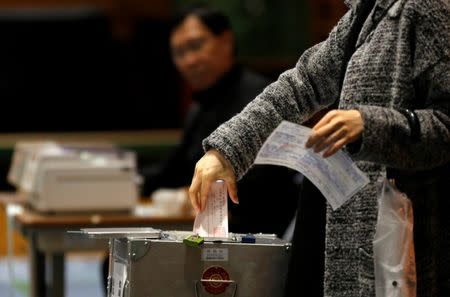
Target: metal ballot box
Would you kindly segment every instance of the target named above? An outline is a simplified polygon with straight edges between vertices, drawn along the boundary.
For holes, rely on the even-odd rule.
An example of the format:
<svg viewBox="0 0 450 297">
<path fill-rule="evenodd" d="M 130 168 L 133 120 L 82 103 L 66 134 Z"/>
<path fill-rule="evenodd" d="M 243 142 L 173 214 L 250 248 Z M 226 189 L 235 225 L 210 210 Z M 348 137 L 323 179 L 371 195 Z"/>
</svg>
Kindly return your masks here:
<svg viewBox="0 0 450 297">
<path fill-rule="evenodd" d="M 189 297 L 212 296 L 257 297 L 277 297 L 283 295 L 291 244 L 271 235 L 258 234 L 254 235 L 231 234 L 228 238 L 220 239 L 215 238 L 210 240 L 206 237 L 203 243 L 196 245 L 182 241 L 193 233 L 178 231 L 162 231 L 149 228 L 129 228 L 112 230 L 109 234 L 102 229 L 84 229 L 92 237 L 110 237 L 110 255 L 108 297 Z"/>
</svg>

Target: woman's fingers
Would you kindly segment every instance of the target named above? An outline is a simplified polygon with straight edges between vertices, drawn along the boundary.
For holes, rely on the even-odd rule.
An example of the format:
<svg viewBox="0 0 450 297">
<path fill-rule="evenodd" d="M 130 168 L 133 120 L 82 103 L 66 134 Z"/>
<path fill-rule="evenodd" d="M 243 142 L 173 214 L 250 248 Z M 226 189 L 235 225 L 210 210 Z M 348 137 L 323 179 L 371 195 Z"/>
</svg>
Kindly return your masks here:
<svg viewBox="0 0 450 297">
<path fill-rule="evenodd" d="M 230 195 L 230 198 L 234 203 L 239 204 L 239 202 L 237 194 L 237 187 L 236 183 L 234 179 L 226 179 L 225 182 L 227 186 L 229 197 Z"/>
<path fill-rule="evenodd" d="M 201 183 L 201 189 L 199 194 L 200 200 L 200 211 L 203 211 L 205 208 L 208 197 L 208 195 L 211 185 L 213 181 L 209 176 L 204 176 Z"/>
<path fill-rule="evenodd" d="M 306 143 L 306 147 L 309 148 L 314 147 L 317 143 L 322 142 L 327 135 L 332 134 L 335 129 L 336 129 L 336 125 L 341 125 L 337 120 L 340 110 L 331 110 L 312 128 L 311 134 Z"/>
<path fill-rule="evenodd" d="M 317 141 L 313 148 L 314 152 L 318 153 L 337 141 L 346 135 L 346 131 L 343 127 L 338 128 L 336 127 L 332 127 L 334 128 L 326 132 L 329 133 L 325 135 L 318 141 Z"/>
<path fill-rule="evenodd" d="M 332 155 L 338 151 L 340 149 L 347 143 L 345 138 L 343 138 L 336 142 L 331 146 L 324 152 L 323 157 L 326 158 Z"/>
<path fill-rule="evenodd" d="M 362 116 L 358 110 L 334 110 L 327 113 L 313 128 L 310 136 L 305 145 L 308 148 L 313 148 L 316 153 L 325 150 L 324 157 L 331 156 L 348 143 L 357 139 L 362 133 L 364 126 Z"/>
<path fill-rule="evenodd" d="M 197 162 L 194 174 L 189 191 L 190 201 L 196 212 L 204 211 L 207 202 L 208 196 L 212 183 L 218 180 L 225 180 L 229 194 L 231 199 L 234 203 L 238 203 L 237 189 L 236 184 L 235 175 L 230 163 L 216 150 L 210 150 Z"/>
<path fill-rule="evenodd" d="M 200 202 L 198 198 L 198 194 L 201 186 L 201 180 L 198 176 L 197 170 L 196 168 L 188 193 L 192 206 L 197 214 L 200 210 Z"/>
</svg>

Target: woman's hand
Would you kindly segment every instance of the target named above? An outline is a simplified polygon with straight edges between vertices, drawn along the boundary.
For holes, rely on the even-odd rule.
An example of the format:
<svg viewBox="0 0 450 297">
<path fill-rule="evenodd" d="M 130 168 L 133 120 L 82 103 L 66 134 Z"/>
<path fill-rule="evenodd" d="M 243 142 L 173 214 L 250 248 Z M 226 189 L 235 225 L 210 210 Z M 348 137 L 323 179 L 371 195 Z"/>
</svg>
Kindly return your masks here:
<svg viewBox="0 0 450 297">
<path fill-rule="evenodd" d="M 189 195 L 191 203 L 197 213 L 204 210 L 211 184 L 217 180 L 223 180 L 227 186 L 229 196 L 234 203 L 238 203 L 237 191 L 235 174 L 231 165 L 217 150 L 211 149 L 197 162 L 194 174 L 189 191 Z"/>
<path fill-rule="evenodd" d="M 312 132 L 306 143 L 306 148 L 312 148 L 317 153 L 324 151 L 323 157 L 329 157 L 335 153 L 345 145 L 358 139 L 362 134 L 364 127 L 364 123 L 361 114 L 358 110 L 331 110 L 312 128 Z"/>
</svg>

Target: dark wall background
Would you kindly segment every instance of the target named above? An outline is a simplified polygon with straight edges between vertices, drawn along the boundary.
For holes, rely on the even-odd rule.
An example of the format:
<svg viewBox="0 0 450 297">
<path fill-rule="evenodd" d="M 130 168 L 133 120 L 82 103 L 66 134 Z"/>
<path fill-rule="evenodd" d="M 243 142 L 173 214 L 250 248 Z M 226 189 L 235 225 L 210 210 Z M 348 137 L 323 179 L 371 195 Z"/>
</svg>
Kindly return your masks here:
<svg viewBox="0 0 450 297">
<path fill-rule="evenodd" d="M 179 79 L 170 58 L 168 43 L 169 33 L 169 19 L 177 7 L 194 1 L 183 0 L 0 0 L 0 95 L 1 101 L 0 130 L 0 190 L 10 189 L 5 178 L 9 167 L 13 144 L 5 141 L 12 133 L 19 138 L 26 133 L 56 133 L 106 131 L 122 131 L 126 133 L 137 130 L 147 131 L 181 127 L 190 101 L 190 92 Z M 303 51 L 313 44 L 323 40 L 345 10 L 343 0 L 208 0 L 209 4 L 222 10 L 230 16 L 238 44 L 238 59 L 244 64 L 274 79 L 283 71 L 292 67 Z M 157 140 L 149 145 L 136 140 L 130 149 L 137 151 L 139 161 L 143 163 L 154 162 L 167 152 L 166 142 Z"/>
<path fill-rule="evenodd" d="M 167 42 L 168 27 L 166 22 L 159 20 L 143 20 L 138 23 L 133 38 L 125 42 L 113 38 L 110 28 L 109 20 L 103 12 L 97 10 L 68 8 L 56 10 L 17 10 L 0 13 L 0 66 L 0 95 L 2 99 L 2 110 L 7 111 L 0 119 L 0 132 L 46 131 L 128 130 L 158 128 L 171 128 L 179 126 L 179 114 L 176 108 L 177 96 L 177 77 L 170 60 Z"/>
<path fill-rule="evenodd" d="M 169 18 L 177 7 L 193 1 L 185 0 L 157 0 L 152 1 L 134 0 L 101 0 L 20 1 L 0 0 L 0 93 L 3 113 L 0 119 L 0 132 L 11 132 L 141 130 L 181 127 L 188 100 L 188 93 L 180 82 L 171 61 L 168 46 Z M 209 4 L 222 10 L 230 16 L 236 35 L 240 61 L 258 71 L 275 78 L 284 70 L 293 66 L 302 52 L 325 35 L 341 14 L 342 6 L 334 4 L 343 2 L 335 0 L 300 1 L 296 0 L 209 0 Z"/>
</svg>

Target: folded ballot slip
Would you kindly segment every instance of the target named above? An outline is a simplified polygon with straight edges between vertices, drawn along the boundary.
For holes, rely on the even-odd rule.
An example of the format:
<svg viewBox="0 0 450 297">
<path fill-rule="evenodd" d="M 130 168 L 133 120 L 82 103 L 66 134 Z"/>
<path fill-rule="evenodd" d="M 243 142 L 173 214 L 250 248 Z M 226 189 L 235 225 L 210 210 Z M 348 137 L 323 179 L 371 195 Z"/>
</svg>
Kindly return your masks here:
<svg viewBox="0 0 450 297">
<path fill-rule="evenodd" d="M 257 164 L 267 164 L 283 166 L 299 171 L 315 185 L 321 192 L 334 210 L 346 203 L 350 198 L 368 184 L 369 180 L 367 176 L 360 170 L 346 152 L 340 150 L 333 155 L 327 158 L 323 158 L 321 154 L 316 153 L 311 149 L 306 149 L 305 144 L 311 133 L 311 129 L 291 122 L 283 121 L 271 134 L 267 139 L 258 153 L 254 163 Z"/>
<path fill-rule="evenodd" d="M 212 184 L 209 193 L 205 209 L 197 214 L 194 223 L 193 232 L 198 235 L 204 237 L 211 237 L 228 238 L 228 223 L 227 200 L 227 190 L 225 182 L 220 179 Z"/>
</svg>

